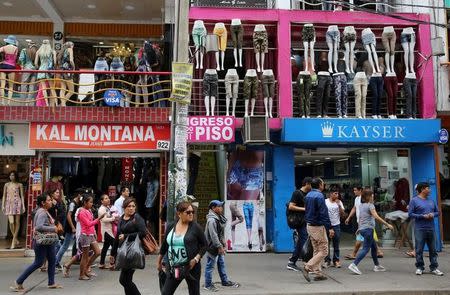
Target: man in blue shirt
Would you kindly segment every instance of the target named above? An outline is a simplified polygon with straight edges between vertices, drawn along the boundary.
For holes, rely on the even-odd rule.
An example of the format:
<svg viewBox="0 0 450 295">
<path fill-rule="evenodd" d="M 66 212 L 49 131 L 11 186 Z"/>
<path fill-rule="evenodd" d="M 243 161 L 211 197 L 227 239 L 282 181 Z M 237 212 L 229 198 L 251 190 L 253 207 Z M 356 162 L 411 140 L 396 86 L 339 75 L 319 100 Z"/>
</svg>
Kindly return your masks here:
<svg viewBox="0 0 450 295">
<path fill-rule="evenodd" d="M 415 232 L 416 269 L 416 275 L 422 275 L 424 270 L 423 252 L 425 243 L 427 244 L 429 251 L 430 267 L 431 273 L 441 277 L 443 274 L 438 268 L 435 231 L 434 222 L 434 218 L 439 216 L 439 211 L 434 201 L 429 199 L 430 191 L 430 185 L 426 182 L 422 182 L 417 185 L 418 195 L 411 200 L 409 204 L 409 217 L 415 219 L 414 234 Z"/>
<path fill-rule="evenodd" d="M 314 178 L 311 183 L 312 190 L 306 195 L 305 202 L 305 218 L 307 225 L 307 231 L 310 239 L 313 246 L 315 255 L 307 262 L 302 270 L 303 275 L 308 282 L 310 283 L 309 272 L 315 272 L 317 276 L 313 279 L 316 281 L 326 280 L 327 278 L 321 271 L 321 265 L 328 253 L 328 245 L 327 230 L 328 228 L 331 239 L 334 235 L 334 231 L 331 227 L 331 223 L 329 218 L 328 211 L 322 191 L 324 190 L 325 186 L 324 181 L 320 178 Z"/>
</svg>

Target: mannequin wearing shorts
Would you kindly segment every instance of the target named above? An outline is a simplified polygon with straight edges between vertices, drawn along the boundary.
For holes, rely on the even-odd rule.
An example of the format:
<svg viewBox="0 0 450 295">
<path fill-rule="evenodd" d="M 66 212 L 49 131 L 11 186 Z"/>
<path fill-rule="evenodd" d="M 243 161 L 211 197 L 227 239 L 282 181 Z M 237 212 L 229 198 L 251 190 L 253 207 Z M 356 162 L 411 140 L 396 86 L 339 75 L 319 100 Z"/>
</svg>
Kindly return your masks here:
<svg viewBox="0 0 450 295">
<path fill-rule="evenodd" d="M 340 33 L 338 29 L 338 26 L 334 25 L 330 25 L 326 33 L 326 42 L 328 46 L 329 50 L 328 57 L 328 61 L 329 67 L 328 71 L 331 73 L 338 72 L 337 68 L 338 56 L 338 52 L 340 40 Z"/>
<path fill-rule="evenodd" d="M 381 73 L 378 61 L 378 57 L 376 51 L 376 41 L 374 33 L 372 32 L 370 28 L 367 28 L 362 31 L 362 43 L 368 54 L 368 59 L 373 69 L 374 74 L 375 73 Z"/>
<path fill-rule="evenodd" d="M 233 51 L 235 62 L 235 67 L 242 67 L 242 55 L 243 51 L 242 47 L 243 45 L 243 40 L 244 30 L 240 19 L 232 19 L 231 24 L 230 30 L 233 43 L 234 50 Z"/>
<path fill-rule="evenodd" d="M 253 36 L 253 41 L 255 53 L 256 62 L 257 66 L 257 72 L 262 72 L 264 69 L 264 65 L 265 55 L 268 51 L 268 35 L 265 27 L 263 24 L 259 24 L 255 26 Z"/>
<path fill-rule="evenodd" d="M 356 32 L 354 26 L 346 26 L 344 29 L 343 36 L 343 40 L 345 49 L 344 56 L 346 67 L 346 72 L 347 74 L 354 73 L 354 50 L 356 43 Z"/>
<path fill-rule="evenodd" d="M 4 61 L 0 63 L 0 69 L 15 69 L 18 52 L 17 41 L 15 36 L 11 35 L 3 40 L 8 44 L 0 48 L 0 53 L 4 53 Z M 1 103 L 3 106 L 5 97 L 6 77 L 10 81 L 14 81 L 15 77 L 15 72 L 10 72 L 6 74 L 5 72 L 0 72 L 0 97 Z M 13 82 L 8 82 L 8 99 L 7 103 L 10 104 L 12 99 L 13 93 Z"/>
<path fill-rule="evenodd" d="M 245 117 L 248 117 L 248 108 L 249 100 L 251 99 L 252 106 L 253 106 L 255 105 L 256 99 L 258 93 L 259 83 L 256 70 L 252 69 L 248 69 L 244 78 L 244 93 L 245 113 Z M 253 111 L 253 107 L 252 108 L 252 113 Z"/>
<path fill-rule="evenodd" d="M 272 70 L 264 70 L 262 77 L 262 83 L 264 102 L 265 112 L 265 116 L 268 117 L 272 118 L 273 99 L 274 95 L 275 85 L 275 80 L 274 75 Z M 252 101 L 252 108 L 251 115 L 253 116 L 254 109 L 255 105 L 254 106 L 254 101 Z"/>
<path fill-rule="evenodd" d="M 192 31 L 192 37 L 195 45 L 196 61 L 196 69 L 203 69 L 203 61 L 206 39 L 207 31 L 203 21 L 201 20 L 196 20 L 194 23 Z"/>
<path fill-rule="evenodd" d="M 207 69 L 205 72 L 203 80 L 203 93 L 206 112 L 206 116 L 210 116 L 210 110 L 211 112 L 211 116 L 214 116 L 215 104 L 216 98 L 218 94 L 218 78 L 217 71 L 214 69 Z"/>
<path fill-rule="evenodd" d="M 406 78 L 408 78 L 408 74 L 414 74 L 415 74 L 414 67 L 414 49 L 416 42 L 416 38 L 415 33 L 412 27 L 407 27 L 402 30 L 401 37 L 401 44 L 404 50 L 404 57 L 406 72 Z M 410 78 L 412 78 L 412 75 L 411 76 Z"/>
<path fill-rule="evenodd" d="M 387 75 L 392 74 L 396 75 L 395 74 L 394 70 L 395 58 L 395 52 L 396 34 L 394 28 L 391 26 L 387 26 L 389 27 L 384 27 L 382 35 L 382 40 L 383 46 L 385 50 L 385 55 L 386 71 Z"/>
<path fill-rule="evenodd" d="M 237 72 L 236 69 L 228 69 L 228 70 L 225 77 L 226 99 L 226 116 L 229 116 L 229 113 L 230 99 L 232 99 L 232 116 L 235 116 L 235 112 L 236 104 L 238 96 L 239 82 L 239 77 Z"/>
<path fill-rule="evenodd" d="M 224 23 L 216 23 L 213 32 L 218 38 L 218 50 L 216 54 L 217 71 L 224 70 L 224 62 L 225 52 L 227 44 L 227 31 Z M 220 60 L 219 57 L 219 52 L 220 54 Z"/>
<path fill-rule="evenodd" d="M 314 53 L 314 47 L 316 39 L 315 29 L 314 28 L 313 24 L 305 24 L 302 31 L 302 39 L 304 47 L 304 58 L 305 66 L 304 71 L 306 72 L 315 71 L 314 66 L 314 62 L 315 58 Z M 311 65 L 309 69 L 309 64 L 308 59 L 310 56 L 310 58 Z"/>
</svg>

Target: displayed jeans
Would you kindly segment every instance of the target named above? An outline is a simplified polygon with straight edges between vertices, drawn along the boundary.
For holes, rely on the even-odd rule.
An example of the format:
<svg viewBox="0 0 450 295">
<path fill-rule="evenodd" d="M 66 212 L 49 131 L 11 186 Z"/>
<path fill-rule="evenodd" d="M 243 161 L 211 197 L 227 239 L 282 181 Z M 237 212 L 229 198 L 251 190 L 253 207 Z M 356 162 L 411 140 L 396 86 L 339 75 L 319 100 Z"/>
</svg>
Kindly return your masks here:
<svg viewBox="0 0 450 295">
<path fill-rule="evenodd" d="M 209 74 L 205 73 L 204 75 L 203 82 L 203 96 L 205 97 L 209 97 L 209 96 L 213 97 L 217 97 L 218 93 L 218 75 L 216 74 Z"/>
<path fill-rule="evenodd" d="M 354 89 L 355 95 L 355 116 L 365 118 L 366 116 L 366 98 L 367 94 L 368 82 L 366 76 L 364 72 L 357 72 L 353 80 Z"/>
<path fill-rule="evenodd" d="M 328 43 L 332 43 L 336 42 L 339 43 L 340 41 L 340 34 L 339 30 L 329 29 L 328 29 L 326 33 L 326 42 Z"/>
<path fill-rule="evenodd" d="M 237 75 L 227 74 L 225 77 L 225 81 L 226 97 L 229 98 L 238 98 L 239 80 L 239 76 Z"/>
<path fill-rule="evenodd" d="M 398 90 L 398 80 L 396 76 L 385 76 L 384 81 L 387 97 L 387 103 L 388 115 L 396 115 L 396 102 Z"/>
<path fill-rule="evenodd" d="M 417 79 L 405 78 L 403 84 L 404 92 L 406 99 L 406 116 L 411 117 L 415 118 L 416 117 L 417 109 Z"/>
<path fill-rule="evenodd" d="M 244 98 L 245 100 L 252 99 L 256 98 L 258 93 L 259 83 L 258 77 L 256 76 L 246 76 L 245 75 L 243 84 L 244 90 Z"/>
<path fill-rule="evenodd" d="M 336 105 L 336 109 L 337 115 L 341 117 L 347 115 L 348 95 L 347 83 L 347 79 L 346 75 L 344 73 L 340 74 L 337 74 L 333 76 L 333 80 L 335 93 Z"/>
<path fill-rule="evenodd" d="M 438 268 L 438 263 L 437 259 L 438 255 L 436 249 L 436 238 L 434 230 L 417 230 L 417 228 L 414 232 L 415 241 L 416 261 L 415 265 L 417 269 L 425 270 L 424 265 L 423 253 L 425 244 L 428 246 L 429 254 L 430 266 L 430 270 L 432 271 Z"/>
<path fill-rule="evenodd" d="M 318 75 L 318 83 L 316 91 L 316 105 L 317 115 L 324 116 L 328 115 L 328 105 L 330 94 L 331 85 L 332 79 L 329 75 Z"/>
<path fill-rule="evenodd" d="M 384 87 L 384 82 L 382 77 L 376 77 L 372 76 L 369 81 L 369 85 L 371 89 L 372 99 L 372 115 L 380 115 L 381 98 L 383 93 Z"/>
<path fill-rule="evenodd" d="M 231 25 L 230 29 L 230 33 L 232 38 L 233 46 L 235 48 L 242 48 L 243 42 L 243 40 L 244 30 L 242 25 Z"/>
<path fill-rule="evenodd" d="M 74 240 L 75 236 L 76 235 L 71 232 L 70 233 L 66 233 L 64 237 L 64 241 L 61 246 L 57 252 L 56 256 L 56 260 L 55 264 L 57 265 L 60 265 L 61 260 L 63 256 Z"/>
<path fill-rule="evenodd" d="M 415 33 L 401 33 L 400 39 L 400 43 L 415 43 L 416 41 L 416 37 Z"/>
<path fill-rule="evenodd" d="M 263 168 L 261 167 L 247 168 L 243 168 L 239 160 L 237 160 L 233 165 L 228 177 L 228 184 L 239 183 L 242 189 L 247 190 L 253 190 L 262 189 L 263 181 Z"/>
<path fill-rule="evenodd" d="M 295 245 L 294 251 L 289 259 L 290 262 L 295 264 L 299 259 L 301 256 L 301 252 L 304 245 L 308 237 L 308 233 L 306 228 L 306 224 L 303 225 L 303 226 L 295 230 L 297 235 L 297 239 Z"/>
<path fill-rule="evenodd" d="M 262 75 L 262 83 L 263 97 L 266 98 L 272 98 L 274 97 L 275 87 L 275 80 L 273 75 Z"/>
<path fill-rule="evenodd" d="M 252 229 L 252 223 L 253 219 L 254 207 L 253 203 L 249 202 L 244 202 L 243 205 L 243 211 L 246 225 L 246 229 Z"/>
<path fill-rule="evenodd" d="M 16 280 L 17 284 L 22 285 L 24 282 L 32 273 L 43 265 L 46 258 L 48 263 L 47 269 L 48 275 L 48 285 L 55 285 L 55 266 L 56 256 L 55 245 L 37 245 L 33 240 L 34 246 L 35 257 L 33 263 L 25 269 L 25 270 Z"/>
<path fill-rule="evenodd" d="M 188 180 L 187 195 L 194 195 L 195 191 L 195 187 L 197 176 L 198 176 L 199 166 L 201 158 L 200 156 L 193 153 L 191 153 L 188 160 L 189 171 Z"/>
<path fill-rule="evenodd" d="M 330 262 L 332 261 L 334 263 L 340 260 L 340 247 L 339 249 L 340 244 L 340 240 L 341 232 L 340 225 L 330 227 L 334 230 L 334 236 L 331 238 L 329 238 L 329 243 L 332 244 L 333 248 L 333 256 L 331 259 L 331 248 L 329 245 L 329 250 L 328 255 L 325 259 L 326 262 Z M 328 235 L 329 237 L 329 232 Z"/>
<path fill-rule="evenodd" d="M 297 86 L 298 90 L 299 102 L 300 111 L 299 116 L 304 116 L 306 117 L 310 116 L 310 99 L 311 95 L 312 79 L 310 75 L 305 75 L 299 74 L 297 78 Z"/>
<path fill-rule="evenodd" d="M 361 37 L 363 45 L 371 45 L 371 44 L 375 45 L 376 43 L 376 39 L 374 33 L 370 32 L 368 33 L 364 33 L 360 36 L 363 36 Z"/>
<path fill-rule="evenodd" d="M 364 229 L 359 232 L 363 237 L 364 238 L 362 250 L 359 251 L 354 261 L 354 264 L 357 265 L 361 262 L 362 259 L 366 256 L 369 251 L 371 251 L 371 255 L 375 266 L 379 265 L 377 254 L 377 246 L 373 236 L 374 231 L 373 228 L 367 228 L 365 229 Z"/>
<path fill-rule="evenodd" d="M 210 257 L 212 256 L 207 255 L 207 260 L 205 268 L 205 287 L 208 287 L 212 286 L 212 274 L 214 270 L 215 266 L 216 263 L 217 265 L 219 274 L 222 284 L 224 284 L 228 282 L 226 271 L 224 255 L 220 254 L 215 257 Z"/>
</svg>

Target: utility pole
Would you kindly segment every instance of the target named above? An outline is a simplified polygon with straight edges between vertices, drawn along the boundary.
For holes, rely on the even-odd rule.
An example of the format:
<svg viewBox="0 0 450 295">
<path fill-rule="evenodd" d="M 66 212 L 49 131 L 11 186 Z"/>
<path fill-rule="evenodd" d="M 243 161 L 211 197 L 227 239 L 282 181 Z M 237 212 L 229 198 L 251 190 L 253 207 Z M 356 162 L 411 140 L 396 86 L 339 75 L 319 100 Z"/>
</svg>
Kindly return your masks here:
<svg viewBox="0 0 450 295">
<path fill-rule="evenodd" d="M 169 170 L 168 177 L 169 183 L 167 211 L 167 222 L 173 222 L 175 215 L 175 205 L 186 196 L 187 184 L 187 136 L 188 114 L 188 103 L 172 102 L 171 130 Z M 174 40 L 174 53 L 173 60 L 176 62 L 187 63 L 189 60 L 188 50 L 189 42 L 189 31 L 188 33 L 189 19 L 188 15 L 189 13 L 190 1 L 186 0 L 175 0 L 175 17 Z"/>
</svg>

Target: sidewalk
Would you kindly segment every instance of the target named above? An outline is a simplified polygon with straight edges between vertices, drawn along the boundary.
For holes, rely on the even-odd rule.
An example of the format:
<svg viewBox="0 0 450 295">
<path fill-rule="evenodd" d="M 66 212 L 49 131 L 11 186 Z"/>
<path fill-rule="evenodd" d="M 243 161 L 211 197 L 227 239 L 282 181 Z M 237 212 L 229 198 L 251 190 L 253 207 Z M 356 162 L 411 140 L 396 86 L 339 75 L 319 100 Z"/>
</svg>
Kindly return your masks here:
<svg viewBox="0 0 450 295">
<path fill-rule="evenodd" d="M 372 260 L 368 257 L 359 265 L 363 275 L 357 276 L 350 273 L 347 268 L 350 262 L 344 260 L 342 269 L 328 268 L 325 272 L 329 278 L 327 281 L 307 283 L 301 273 L 286 270 L 286 264 L 289 254 L 228 254 L 226 258 L 227 270 L 230 279 L 239 282 L 242 286 L 237 289 L 221 287 L 220 283 L 216 284 L 221 290 L 214 294 L 231 294 L 260 295 L 264 294 L 279 295 L 304 294 L 405 294 L 412 295 L 418 294 L 425 295 L 430 294 L 437 295 L 450 294 L 450 254 L 448 250 L 441 253 L 439 257 L 440 268 L 445 274 L 442 278 L 427 274 L 420 276 L 415 275 L 414 259 L 408 258 L 399 250 L 385 250 L 385 258 L 381 259 L 382 265 L 386 267 L 388 271 L 384 273 L 374 273 Z M 57 274 L 57 282 L 65 286 L 61 292 L 47 289 L 46 274 L 36 271 L 25 283 L 25 288 L 33 288 L 25 294 L 59 294 L 114 295 L 124 294 L 123 290 L 118 281 L 119 272 L 95 270 L 98 275 L 93 281 L 83 282 L 77 281 L 78 266 L 73 266 L 71 278 L 62 278 L 62 274 Z M 0 294 L 8 294 L 8 287 L 33 258 L 2 258 L 0 262 Z M 145 270 L 138 270 L 135 274 L 135 281 L 142 294 L 159 295 L 158 279 L 155 267 L 156 255 L 147 258 L 147 266 Z M 183 282 L 176 294 L 188 294 L 186 284 Z M 214 281 L 219 281 L 217 270 L 213 276 Z M 210 292 L 202 290 L 202 294 L 210 294 Z M 348 250 L 342 250 L 344 256 Z M 425 262 L 428 266 L 428 256 Z M 201 282 L 203 284 L 203 276 Z"/>
</svg>

